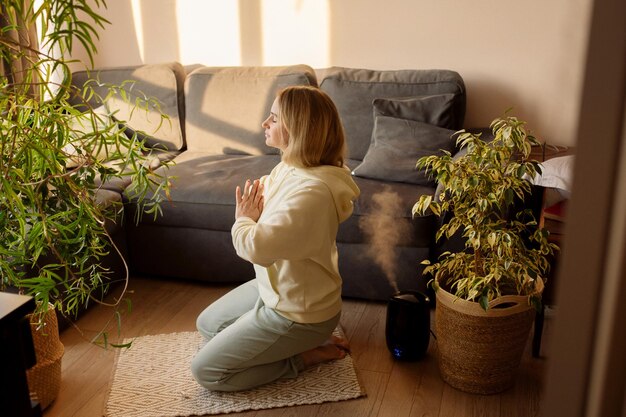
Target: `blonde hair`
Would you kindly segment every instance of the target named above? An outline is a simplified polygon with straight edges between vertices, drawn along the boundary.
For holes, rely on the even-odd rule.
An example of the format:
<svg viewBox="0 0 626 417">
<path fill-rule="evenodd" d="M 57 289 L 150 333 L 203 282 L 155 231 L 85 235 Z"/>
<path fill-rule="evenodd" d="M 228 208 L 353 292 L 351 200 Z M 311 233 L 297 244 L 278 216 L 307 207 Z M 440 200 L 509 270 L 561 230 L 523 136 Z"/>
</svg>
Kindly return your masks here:
<svg viewBox="0 0 626 417">
<path fill-rule="evenodd" d="M 296 86 L 285 88 L 278 93 L 279 121 L 288 133 L 288 143 L 283 153 L 282 160 L 291 165 L 301 167 L 313 167 L 322 165 L 343 166 L 346 153 L 345 135 L 336 106 L 327 94 L 317 88 L 308 86 Z"/>
</svg>

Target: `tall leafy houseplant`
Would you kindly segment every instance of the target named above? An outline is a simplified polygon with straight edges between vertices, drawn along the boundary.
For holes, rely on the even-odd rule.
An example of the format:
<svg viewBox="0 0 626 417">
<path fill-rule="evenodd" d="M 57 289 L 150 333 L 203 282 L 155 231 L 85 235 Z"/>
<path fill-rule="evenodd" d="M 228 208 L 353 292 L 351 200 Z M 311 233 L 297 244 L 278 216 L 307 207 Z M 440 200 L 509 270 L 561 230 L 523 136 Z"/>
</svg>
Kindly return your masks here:
<svg viewBox="0 0 626 417">
<path fill-rule="evenodd" d="M 120 221 L 121 202 L 102 203 L 99 197 L 101 185 L 113 180 L 122 180 L 131 184 L 125 191 L 141 207 L 140 212 L 157 214 L 160 202 L 168 192 L 169 179 L 155 175 L 150 168 L 151 154 L 135 134 L 130 134 L 120 127 L 122 123 L 103 110 L 94 109 L 89 103 L 96 100 L 106 103 L 107 97 L 95 97 L 95 79 L 80 87 L 72 86 L 70 65 L 91 67 L 98 31 L 108 23 L 97 11 L 105 1 L 69 0 L 1 0 L 2 30 L 0 34 L 0 243 L 0 275 L 2 288 L 15 287 L 35 297 L 41 310 L 46 310 L 50 303 L 65 315 L 71 316 L 92 300 L 98 302 L 98 296 L 108 287 L 110 271 L 102 265 L 102 258 L 117 251 L 104 223 Z M 87 65 L 68 58 L 77 44 L 82 46 L 90 61 Z M 148 97 L 132 103 L 138 111 L 159 106 Z M 108 93 L 125 99 L 127 86 L 108 86 Z M 35 27 L 39 28 L 40 36 L 33 36 Z"/>
<path fill-rule="evenodd" d="M 491 127 L 494 137 L 492 141 L 484 141 L 480 135 L 461 131 L 457 139 L 460 150 L 457 155 L 428 156 L 420 159 L 417 165 L 434 175 L 442 188 L 439 200 L 423 195 L 412 209 L 414 213 L 425 213 L 429 210 L 445 219 L 436 237 L 440 239 L 461 235 L 465 247 L 443 253 L 435 263 L 426 262 L 425 273 L 434 275 L 432 282 L 436 291 L 436 327 L 440 373 L 445 381 L 458 389 L 472 393 L 489 394 L 503 391 L 512 385 L 532 324 L 534 309 L 529 301 L 540 299 L 549 265 L 548 257 L 558 248 L 547 240 L 548 232 L 539 227 L 531 209 L 520 208 L 525 197 L 531 193 L 531 185 L 526 176 L 533 177 L 541 170 L 538 162 L 529 160 L 532 145 L 539 143 L 525 131 L 525 123 L 512 116 L 506 116 L 493 121 Z"/>
<path fill-rule="evenodd" d="M 441 185 L 443 190 L 438 201 L 427 195 L 421 197 L 413 208 L 413 213 L 426 213 L 429 209 L 436 215 L 449 214 L 449 220 L 443 224 L 437 233 L 436 239 L 449 238 L 460 230 L 465 241 L 465 250 L 454 253 L 444 252 L 438 262 L 427 266 L 424 272 L 434 276 L 433 285 L 447 285 L 457 296 L 470 301 L 477 301 L 486 311 L 490 301 L 504 294 L 532 295 L 543 288 L 543 279 L 549 267 L 548 257 L 558 248 L 548 241 L 548 232 L 538 227 L 532 212 L 528 209 L 515 213 L 510 212 L 516 202 L 522 201 L 531 193 L 531 185 L 526 176 L 532 178 L 541 171 L 538 161 L 529 160 L 532 145 L 539 145 L 538 141 L 525 131 L 525 123 L 512 116 L 495 119 L 490 126 L 495 138 L 488 142 L 482 140 L 481 135 L 461 131 L 456 142 L 464 155 L 453 159 L 449 152 L 441 156 L 429 156 L 420 159 L 417 165 L 431 173 Z"/>
</svg>

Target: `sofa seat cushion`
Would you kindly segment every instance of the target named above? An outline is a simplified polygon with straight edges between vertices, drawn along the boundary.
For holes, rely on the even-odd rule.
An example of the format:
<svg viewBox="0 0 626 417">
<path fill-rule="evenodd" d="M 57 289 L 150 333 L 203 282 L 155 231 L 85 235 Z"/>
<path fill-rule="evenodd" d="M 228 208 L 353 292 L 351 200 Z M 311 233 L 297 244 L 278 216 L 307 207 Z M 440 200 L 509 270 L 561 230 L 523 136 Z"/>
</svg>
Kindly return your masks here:
<svg viewBox="0 0 626 417">
<path fill-rule="evenodd" d="M 336 105 L 342 120 L 346 134 L 350 158 L 359 160 L 363 159 L 369 147 L 372 131 L 374 126 L 373 103 L 375 99 L 403 98 L 408 99 L 427 96 L 451 94 L 454 96 L 450 117 L 453 122 L 444 127 L 458 130 L 462 127 L 465 114 L 465 87 L 461 76 L 456 72 L 448 70 L 412 70 L 382 71 L 334 67 L 323 70 L 318 70 L 318 78 L 321 89 L 330 95 Z M 446 120 L 449 116 L 441 116 L 440 120 Z"/>
<path fill-rule="evenodd" d="M 173 177 L 169 201 L 164 201 L 161 205 L 162 214 L 155 219 L 147 214 L 142 217 L 142 223 L 176 227 L 195 228 L 229 232 L 234 221 L 235 201 L 235 187 L 244 183 L 246 179 L 255 179 L 270 172 L 281 161 L 278 155 L 253 156 L 233 155 L 214 155 L 201 152 L 186 151 L 177 157 L 173 166 L 159 168 L 156 173 Z M 401 246 L 428 247 L 433 231 L 433 216 L 412 218 L 411 209 L 421 194 L 434 194 L 434 188 L 402 183 L 386 183 L 379 181 L 355 177 L 355 181 L 361 190 L 361 195 L 355 203 L 353 216 L 339 226 L 337 241 L 345 243 L 367 243 L 372 237 L 369 232 L 376 223 L 377 219 L 392 220 L 392 228 L 398 232 L 397 244 Z M 347 165 L 354 168 L 359 161 L 349 160 Z"/>
<path fill-rule="evenodd" d="M 111 162 L 106 164 L 106 166 L 113 168 L 120 172 L 121 176 L 112 178 L 102 183 L 101 175 L 97 175 L 95 179 L 95 184 L 97 188 L 114 191 L 118 193 L 123 194 L 125 190 L 132 182 L 131 174 L 133 170 L 129 167 L 121 171 L 119 169 L 119 164 Z M 175 151 L 164 151 L 156 149 L 151 149 L 147 155 L 143 165 L 150 170 L 154 171 L 169 161 L 171 161 L 181 152 Z"/>
<path fill-rule="evenodd" d="M 215 154 L 250 155 L 279 154 L 277 150 L 266 145 L 261 124 L 266 119 L 278 91 L 284 87 L 296 85 L 317 85 L 314 70 L 304 65 L 280 67 L 229 67 L 225 68 L 211 67 L 198 68 L 188 75 L 185 85 L 186 119 L 186 137 L 188 150 L 205 152 Z"/>
<path fill-rule="evenodd" d="M 235 203 L 235 189 L 237 185 L 243 185 L 246 179 L 255 179 L 270 173 L 273 168 L 281 160 L 278 155 L 251 156 L 239 155 L 213 155 L 208 153 L 185 151 L 174 159 L 174 165 L 160 168 L 155 173 L 172 177 L 170 201 L 165 201 L 161 204 L 162 214 L 155 219 L 151 216 L 144 215 L 141 221 L 145 223 L 222 231 L 230 231 L 234 221 Z"/>
</svg>

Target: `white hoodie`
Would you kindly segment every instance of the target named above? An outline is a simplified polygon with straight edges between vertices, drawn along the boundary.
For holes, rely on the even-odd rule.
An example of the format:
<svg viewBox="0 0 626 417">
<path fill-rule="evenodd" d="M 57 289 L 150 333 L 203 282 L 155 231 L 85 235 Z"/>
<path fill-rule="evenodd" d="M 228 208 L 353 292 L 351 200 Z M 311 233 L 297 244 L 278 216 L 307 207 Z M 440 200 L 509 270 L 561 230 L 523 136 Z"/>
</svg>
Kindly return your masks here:
<svg viewBox="0 0 626 417">
<path fill-rule="evenodd" d="M 360 193 L 347 168 L 324 166 L 309 168 L 295 168 L 282 162 L 260 181 L 264 184 L 264 207 L 258 223 L 247 217 L 238 217 L 231 230 L 233 243 L 238 255 L 254 264 L 260 295 L 265 305 L 287 318 L 299 323 L 320 323 L 333 317 L 341 311 L 341 290 L 342 282 L 338 269 L 336 238 L 339 223 L 344 221 L 352 214 L 354 201 Z"/>
</svg>

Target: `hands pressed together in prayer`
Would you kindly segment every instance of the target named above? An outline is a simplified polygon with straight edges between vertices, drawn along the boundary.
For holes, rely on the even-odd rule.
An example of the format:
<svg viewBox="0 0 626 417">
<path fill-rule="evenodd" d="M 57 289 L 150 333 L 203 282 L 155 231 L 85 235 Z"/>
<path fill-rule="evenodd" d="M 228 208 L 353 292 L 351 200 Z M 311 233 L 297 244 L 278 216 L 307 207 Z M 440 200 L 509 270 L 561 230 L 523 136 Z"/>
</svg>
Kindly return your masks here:
<svg viewBox="0 0 626 417">
<path fill-rule="evenodd" d="M 263 198 L 263 186 L 258 179 L 253 181 L 247 180 L 242 190 L 240 186 L 237 186 L 235 191 L 236 197 L 236 206 L 235 217 L 236 219 L 243 216 L 250 218 L 256 222 L 259 218 L 263 210 L 264 199 Z"/>
</svg>

